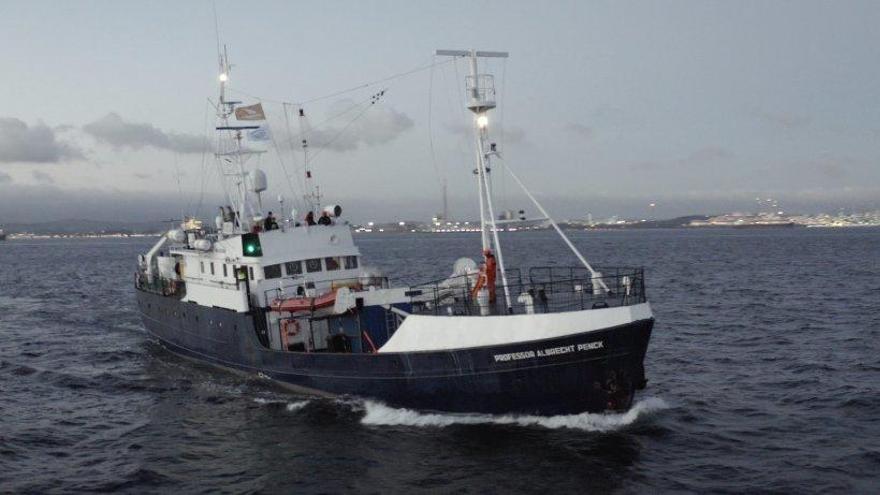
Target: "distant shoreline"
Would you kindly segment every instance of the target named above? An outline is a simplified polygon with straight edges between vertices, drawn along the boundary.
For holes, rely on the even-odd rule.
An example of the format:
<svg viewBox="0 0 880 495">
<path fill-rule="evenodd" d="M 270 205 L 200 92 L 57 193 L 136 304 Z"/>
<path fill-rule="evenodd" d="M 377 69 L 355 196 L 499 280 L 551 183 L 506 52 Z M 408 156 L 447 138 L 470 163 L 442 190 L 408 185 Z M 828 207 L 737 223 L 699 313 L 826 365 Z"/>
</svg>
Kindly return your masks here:
<svg viewBox="0 0 880 495">
<path fill-rule="evenodd" d="M 719 225 L 707 225 L 705 226 L 628 226 L 578 227 L 566 226 L 561 228 L 565 231 L 604 232 L 630 230 L 672 230 L 703 231 L 734 230 L 738 231 L 749 230 L 780 230 L 825 229 L 829 230 L 850 229 L 880 228 L 880 225 L 813 225 L 809 226 L 797 225 L 745 225 L 741 226 Z M 109 233 L 105 234 L 87 233 L 47 233 L 43 234 L 15 233 L 6 235 L 6 239 L 0 242 L 0 246 L 5 242 L 13 242 L 21 240 L 91 239 L 132 239 L 161 237 L 164 233 Z M 408 231 L 395 230 L 384 231 L 374 230 L 372 231 L 354 231 L 354 235 L 385 235 L 396 234 L 417 235 L 479 234 L 479 231 L 430 231 L 424 230 Z M 544 231 L 549 229 L 522 229 L 505 233 L 514 234 L 528 232 Z"/>
</svg>

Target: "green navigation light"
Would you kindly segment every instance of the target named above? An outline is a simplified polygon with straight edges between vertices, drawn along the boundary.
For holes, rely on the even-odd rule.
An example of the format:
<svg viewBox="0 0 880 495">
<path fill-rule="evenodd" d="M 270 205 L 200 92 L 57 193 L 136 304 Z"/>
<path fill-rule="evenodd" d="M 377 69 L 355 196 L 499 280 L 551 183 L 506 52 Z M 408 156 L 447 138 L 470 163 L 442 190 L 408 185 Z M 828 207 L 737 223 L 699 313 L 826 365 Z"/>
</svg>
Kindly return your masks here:
<svg viewBox="0 0 880 495">
<path fill-rule="evenodd" d="M 259 235 L 255 233 L 248 233 L 241 236 L 242 241 L 243 255 L 250 257 L 259 257 L 263 255 Z"/>
</svg>

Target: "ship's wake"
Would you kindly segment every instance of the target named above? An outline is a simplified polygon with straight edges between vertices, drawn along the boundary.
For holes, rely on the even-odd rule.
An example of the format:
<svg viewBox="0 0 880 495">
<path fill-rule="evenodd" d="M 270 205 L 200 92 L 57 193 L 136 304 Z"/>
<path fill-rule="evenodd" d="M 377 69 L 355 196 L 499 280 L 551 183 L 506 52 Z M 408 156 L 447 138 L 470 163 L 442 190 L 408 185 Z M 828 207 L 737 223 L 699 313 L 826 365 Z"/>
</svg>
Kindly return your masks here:
<svg viewBox="0 0 880 495">
<path fill-rule="evenodd" d="M 256 403 L 262 405 L 282 407 L 289 412 L 297 411 L 307 406 L 312 401 L 307 399 L 292 402 L 282 399 L 269 399 L 261 397 L 257 397 L 252 400 Z"/>
<path fill-rule="evenodd" d="M 660 398 L 651 397 L 637 402 L 625 413 L 585 413 L 569 415 L 543 416 L 510 414 L 504 415 L 478 414 L 432 413 L 406 409 L 393 408 L 381 403 L 367 400 L 363 404 L 365 413 L 360 423 L 367 425 L 385 425 L 427 427 L 445 427 L 455 425 L 474 425 L 481 424 L 512 425 L 528 427 L 535 426 L 551 429 L 566 428 L 594 432 L 604 432 L 613 431 L 631 425 L 640 418 L 653 412 L 669 408 L 668 404 Z"/>
</svg>

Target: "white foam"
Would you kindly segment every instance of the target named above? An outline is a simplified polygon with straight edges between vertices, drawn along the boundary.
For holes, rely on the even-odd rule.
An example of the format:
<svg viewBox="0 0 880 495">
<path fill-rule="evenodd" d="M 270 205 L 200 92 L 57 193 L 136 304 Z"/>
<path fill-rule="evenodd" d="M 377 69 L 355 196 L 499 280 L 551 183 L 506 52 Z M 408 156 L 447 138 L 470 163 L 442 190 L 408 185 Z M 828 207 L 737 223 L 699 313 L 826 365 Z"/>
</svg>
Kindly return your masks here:
<svg viewBox="0 0 880 495">
<path fill-rule="evenodd" d="M 305 400 L 293 402 L 287 402 L 286 400 L 272 399 L 258 397 L 253 399 L 254 402 L 261 405 L 284 405 L 286 410 L 290 412 L 297 411 L 301 409 L 307 405 L 311 401 Z"/>
<path fill-rule="evenodd" d="M 309 404 L 310 400 L 302 400 L 304 401 L 291 402 L 286 405 L 286 410 L 289 412 L 297 411 L 303 408 Z"/>
<path fill-rule="evenodd" d="M 438 413 L 424 413 L 409 409 L 397 409 L 378 402 L 366 401 L 364 403 L 366 413 L 360 422 L 367 425 L 384 425 L 444 427 L 454 425 L 493 424 L 527 426 L 538 426 L 551 429 L 567 428 L 595 432 L 612 431 L 633 423 L 642 415 L 670 407 L 661 398 L 652 397 L 639 401 L 624 413 L 587 413 L 553 416 L 470 414 Z"/>
</svg>

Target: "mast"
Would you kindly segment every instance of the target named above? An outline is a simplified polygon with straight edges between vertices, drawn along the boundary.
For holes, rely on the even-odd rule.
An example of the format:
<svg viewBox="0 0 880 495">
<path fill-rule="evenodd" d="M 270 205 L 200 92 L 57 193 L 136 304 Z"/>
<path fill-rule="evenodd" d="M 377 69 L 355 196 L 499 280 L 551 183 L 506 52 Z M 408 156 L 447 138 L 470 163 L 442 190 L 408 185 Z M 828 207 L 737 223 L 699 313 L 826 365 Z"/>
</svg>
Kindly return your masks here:
<svg viewBox="0 0 880 495">
<path fill-rule="evenodd" d="M 494 79 L 492 75 L 478 73 L 477 58 L 508 58 L 508 52 L 494 52 L 470 50 L 437 50 L 435 55 L 459 57 L 470 57 L 470 74 L 465 81 L 469 100 L 467 106 L 474 114 L 474 125 L 478 155 L 477 168 L 474 172 L 478 179 L 479 188 L 482 241 L 484 250 L 490 245 L 489 234 L 490 228 L 501 275 L 508 311 L 512 310 L 508 284 L 504 268 L 503 257 L 497 231 L 490 183 L 488 179 L 491 158 L 498 155 L 494 143 L 489 144 L 489 152 L 485 151 L 488 140 L 488 119 L 487 112 L 495 107 L 495 96 Z M 599 272 L 595 271 L 585 258 L 543 207 L 513 172 L 509 167 L 504 167 L 548 221 L 569 248 L 590 273 L 592 277 L 604 291 L 610 292 Z"/>
<path fill-rule="evenodd" d="M 226 89 L 232 65 L 228 62 L 227 48 L 224 44 L 222 53 L 218 53 L 220 93 L 217 115 L 219 125 L 215 127 L 219 134 L 215 157 L 224 180 L 232 182 L 233 190 L 224 187 L 229 204 L 234 208 L 235 221 L 238 227 L 233 230 L 239 233 L 250 232 L 255 216 L 262 214 L 260 204 L 254 205 L 249 193 L 254 184 L 245 165 L 249 157 L 261 151 L 246 150 L 242 144 L 243 136 L 242 131 L 259 129 L 261 126 L 247 125 L 232 125 L 229 118 L 234 115 L 236 106 L 242 102 L 226 100 Z"/>
<path fill-rule="evenodd" d="M 474 116 L 473 122 L 477 156 L 477 168 L 473 171 L 477 178 L 480 211 L 481 239 L 483 251 L 493 249 L 500 269 L 507 310 L 512 312 L 512 306 L 501 246 L 495 221 L 495 216 L 489 179 L 491 156 L 496 154 L 492 145 L 487 152 L 488 136 L 488 112 L 496 107 L 495 96 L 494 77 L 490 74 L 479 74 L 477 57 L 488 58 L 508 58 L 508 52 L 476 51 L 478 50 L 437 50 L 435 55 L 459 57 L 469 57 L 470 67 L 470 75 L 465 79 L 468 98 L 467 108 L 473 112 Z"/>
<path fill-rule="evenodd" d="M 309 146 L 307 136 L 310 135 L 311 129 L 303 108 L 299 107 L 298 112 L 300 133 L 302 137 L 301 144 L 303 154 L 303 158 L 305 178 L 305 185 L 304 200 L 310 210 L 319 215 L 321 201 L 320 188 L 315 182 L 313 178 L 309 156 Z"/>
</svg>

